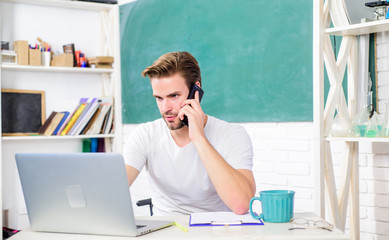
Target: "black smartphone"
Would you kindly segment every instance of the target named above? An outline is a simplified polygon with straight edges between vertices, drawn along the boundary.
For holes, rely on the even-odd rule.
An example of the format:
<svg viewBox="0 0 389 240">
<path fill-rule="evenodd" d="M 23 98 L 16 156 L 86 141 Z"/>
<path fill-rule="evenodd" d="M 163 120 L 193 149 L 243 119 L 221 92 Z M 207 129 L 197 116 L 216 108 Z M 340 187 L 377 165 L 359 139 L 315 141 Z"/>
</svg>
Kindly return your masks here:
<svg viewBox="0 0 389 240">
<path fill-rule="evenodd" d="M 196 84 L 192 84 L 190 88 L 190 91 L 187 99 L 194 99 L 195 93 L 197 90 L 199 93 L 199 101 L 201 102 L 202 97 L 204 93 L 204 91 Z M 184 125 L 188 126 L 188 120 L 187 116 L 184 115 L 183 121 L 182 119 L 181 121 Z"/>
</svg>

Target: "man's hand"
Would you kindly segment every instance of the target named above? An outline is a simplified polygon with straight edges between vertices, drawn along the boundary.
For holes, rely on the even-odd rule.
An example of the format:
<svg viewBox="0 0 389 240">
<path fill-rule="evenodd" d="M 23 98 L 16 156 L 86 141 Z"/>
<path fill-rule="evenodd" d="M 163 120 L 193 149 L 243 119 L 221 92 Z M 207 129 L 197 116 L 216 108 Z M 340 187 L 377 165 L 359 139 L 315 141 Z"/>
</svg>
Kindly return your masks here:
<svg viewBox="0 0 389 240">
<path fill-rule="evenodd" d="M 201 107 L 199 99 L 199 93 L 197 90 L 195 93 L 195 98 L 193 99 L 188 99 L 184 101 L 181 107 L 182 107 L 178 115 L 181 120 L 185 117 L 183 116 L 186 115 L 188 119 L 189 135 L 190 140 L 193 142 L 200 137 L 204 137 L 204 128 L 206 121 L 206 116 Z"/>
</svg>

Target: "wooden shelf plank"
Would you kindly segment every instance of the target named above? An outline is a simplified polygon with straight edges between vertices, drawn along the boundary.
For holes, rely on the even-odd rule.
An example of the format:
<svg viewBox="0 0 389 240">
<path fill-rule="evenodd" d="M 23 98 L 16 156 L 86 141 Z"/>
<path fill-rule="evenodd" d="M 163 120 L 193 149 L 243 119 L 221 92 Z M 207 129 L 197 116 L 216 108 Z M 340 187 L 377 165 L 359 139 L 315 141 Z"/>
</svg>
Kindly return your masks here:
<svg viewBox="0 0 389 240">
<path fill-rule="evenodd" d="M 4 141 L 15 141 L 26 140 L 30 141 L 43 140 L 61 140 L 78 139 L 97 138 L 113 138 L 117 135 L 113 134 L 101 134 L 99 135 L 87 135 L 67 136 L 41 136 L 43 135 L 35 136 L 3 136 L 2 139 Z"/>
<path fill-rule="evenodd" d="M 54 72 L 81 73 L 113 73 L 115 69 L 107 68 L 89 68 L 69 67 L 61 67 L 49 66 L 51 67 L 35 66 L 22 65 L 12 64 L 2 64 L 2 70 L 19 70 L 37 72 Z"/>
<path fill-rule="evenodd" d="M 380 32 L 389 31 L 389 19 L 384 19 L 386 20 L 379 20 L 363 23 L 349 25 L 347 26 L 332 28 L 325 29 L 325 33 L 328 34 L 332 35 L 345 36 L 351 35 L 355 36 L 360 35 L 373 33 Z"/>
<path fill-rule="evenodd" d="M 381 137 L 376 138 L 360 137 L 326 137 L 325 140 L 328 141 L 335 141 L 352 142 L 370 142 L 372 143 L 385 142 L 389 143 L 389 138 L 379 138 Z"/>
<path fill-rule="evenodd" d="M 78 9 L 86 10 L 99 11 L 109 10 L 112 8 L 113 4 L 107 4 L 88 2 L 77 1 L 63 0 L 0 0 L 0 2 L 5 2 L 14 3 L 25 4 L 42 6 L 53 7 L 65 8 Z"/>
</svg>

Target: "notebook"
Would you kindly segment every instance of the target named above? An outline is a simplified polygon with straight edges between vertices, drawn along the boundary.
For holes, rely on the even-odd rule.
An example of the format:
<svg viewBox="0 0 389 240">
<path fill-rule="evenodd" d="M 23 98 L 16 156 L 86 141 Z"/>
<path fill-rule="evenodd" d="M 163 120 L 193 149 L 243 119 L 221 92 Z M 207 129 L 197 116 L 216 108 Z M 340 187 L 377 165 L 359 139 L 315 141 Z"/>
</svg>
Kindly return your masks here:
<svg viewBox="0 0 389 240">
<path fill-rule="evenodd" d="M 172 221 L 148 221 L 136 222 L 135 220 L 124 162 L 122 155 L 115 153 L 17 153 L 15 156 L 21 182 L 31 228 L 34 231 L 69 233 L 120 236 L 138 236 L 173 225 Z"/>
</svg>

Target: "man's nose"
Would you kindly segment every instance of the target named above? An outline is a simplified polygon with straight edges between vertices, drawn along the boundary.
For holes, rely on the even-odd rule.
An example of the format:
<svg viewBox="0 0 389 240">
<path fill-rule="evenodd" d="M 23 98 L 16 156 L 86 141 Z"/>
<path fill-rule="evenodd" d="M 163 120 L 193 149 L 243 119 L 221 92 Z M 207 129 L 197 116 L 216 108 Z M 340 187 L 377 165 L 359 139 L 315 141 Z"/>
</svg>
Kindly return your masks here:
<svg viewBox="0 0 389 240">
<path fill-rule="evenodd" d="M 167 99 L 163 101 L 162 108 L 163 112 L 168 112 L 172 110 L 172 105 L 171 101 L 170 101 Z"/>
</svg>

